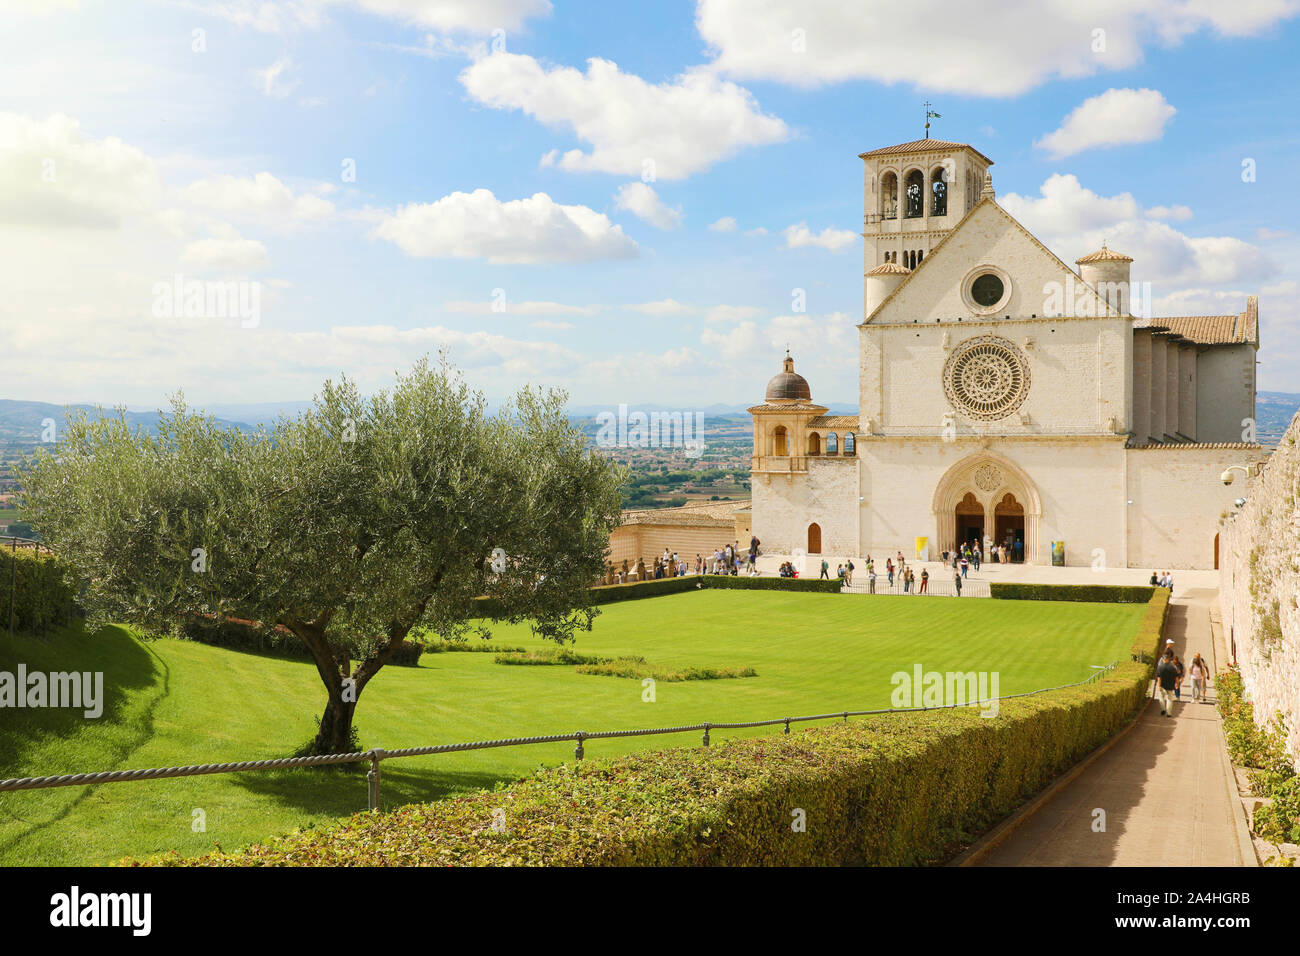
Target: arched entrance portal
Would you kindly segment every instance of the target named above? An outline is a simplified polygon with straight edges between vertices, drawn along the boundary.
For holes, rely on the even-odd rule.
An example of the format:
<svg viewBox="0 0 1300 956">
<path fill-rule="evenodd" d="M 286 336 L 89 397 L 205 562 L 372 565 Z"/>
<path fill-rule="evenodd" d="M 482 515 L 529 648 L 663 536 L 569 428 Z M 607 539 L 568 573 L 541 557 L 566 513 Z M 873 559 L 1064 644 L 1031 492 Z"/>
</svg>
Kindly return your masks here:
<svg viewBox="0 0 1300 956">
<path fill-rule="evenodd" d="M 1049 558 L 1038 540 L 1039 521 L 1042 514 L 1041 500 L 1036 487 L 1022 468 L 1011 460 L 995 452 L 981 449 L 953 464 L 936 485 L 932 503 L 935 525 L 935 541 L 939 550 L 952 550 L 976 537 L 985 547 L 985 558 L 989 558 L 988 547 L 1011 543 L 1013 557 L 1031 564 L 1045 563 Z"/>
<path fill-rule="evenodd" d="M 808 529 L 808 535 L 807 552 L 810 554 L 821 554 L 821 531 L 820 526 L 816 523 L 811 523 Z"/>
<path fill-rule="evenodd" d="M 992 540 L 994 544 L 1007 548 L 1011 560 L 1016 561 L 1022 560 L 1025 552 L 1025 532 L 1024 509 L 1011 492 L 1007 492 L 996 504 L 994 509 L 995 530 Z"/>
<path fill-rule="evenodd" d="M 954 543 L 958 545 L 980 543 L 984 538 L 984 507 L 972 492 L 968 492 L 955 506 L 956 538 Z"/>
</svg>

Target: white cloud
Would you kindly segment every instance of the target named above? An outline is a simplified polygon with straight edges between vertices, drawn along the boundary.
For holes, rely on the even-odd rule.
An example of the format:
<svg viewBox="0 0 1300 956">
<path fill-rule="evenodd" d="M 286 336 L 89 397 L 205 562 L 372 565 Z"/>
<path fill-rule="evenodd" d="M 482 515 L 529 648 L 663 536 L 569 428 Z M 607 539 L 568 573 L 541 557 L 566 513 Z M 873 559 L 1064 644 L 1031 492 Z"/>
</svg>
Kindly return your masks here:
<svg viewBox="0 0 1300 956">
<path fill-rule="evenodd" d="M 42 121 L 18 114 L 0 112 L 0 223 L 47 228 L 77 227 L 116 228 L 127 217 L 146 213 L 155 201 L 160 185 L 154 162 L 145 153 L 115 137 L 93 140 L 86 139 L 77 120 L 57 113 Z"/>
<path fill-rule="evenodd" d="M 536 193 L 530 198 L 502 202 L 488 189 L 478 189 L 471 193 L 455 192 L 432 203 L 411 203 L 383 216 L 371 234 L 394 243 L 409 255 L 422 258 L 482 258 L 495 264 L 587 261 L 636 257 L 638 245 L 604 215 L 585 206 L 556 204 L 547 193 Z"/>
<path fill-rule="evenodd" d="M 712 223 L 707 227 L 709 230 L 726 233 L 735 231 L 737 227 L 737 220 L 733 217 L 727 216 L 719 219 Z"/>
<path fill-rule="evenodd" d="M 680 207 L 673 208 L 666 205 L 652 187 L 641 181 L 635 181 L 621 186 L 614 198 L 616 208 L 630 212 L 639 218 L 660 229 L 671 229 L 679 227 L 683 218 Z"/>
<path fill-rule="evenodd" d="M 229 272 L 254 270 L 266 267 L 268 260 L 267 249 L 261 242 L 241 237 L 232 227 L 214 229 L 214 237 L 198 240 L 187 245 L 181 255 L 181 261 L 186 264 L 203 268 Z"/>
<path fill-rule="evenodd" d="M 285 56 L 263 69 L 253 71 L 258 86 L 266 96 L 274 98 L 284 98 L 300 85 L 300 80 L 289 75 L 294 68 L 292 57 Z"/>
<path fill-rule="evenodd" d="M 575 327 L 572 323 L 560 321 L 544 320 L 538 320 L 530 323 L 530 327 L 544 330 L 559 331 L 565 331 L 574 329 Z"/>
<path fill-rule="evenodd" d="M 1150 218 L 1173 221 L 1185 221 L 1193 218 L 1193 213 L 1189 206 L 1181 205 L 1174 205 L 1172 206 L 1158 206 L 1147 209 L 1145 214 Z"/>
<path fill-rule="evenodd" d="M 1293 234 L 1290 231 L 1273 229 L 1266 227 L 1260 227 L 1256 232 L 1255 237 L 1257 241 L 1265 242 L 1288 238 Z"/>
<path fill-rule="evenodd" d="M 558 315 L 595 315 L 600 311 L 600 307 L 594 305 L 582 306 L 546 301 L 528 301 L 514 302 L 505 297 L 499 300 L 469 301 L 450 301 L 443 304 L 443 310 L 454 313 L 473 314 Z"/>
<path fill-rule="evenodd" d="M 332 7 L 350 7 L 403 23 L 445 31 L 486 34 L 495 29 L 521 30 L 527 19 L 547 15 L 553 10 L 549 0 L 290 0 L 286 2 L 270 2 L 266 0 L 221 0 L 221 2 L 196 2 L 188 5 L 202 12 L 263 33 L 279 34 L 300 28 L 318 28 L 327 21 L 326 10 Z"/>
<path fill-rule="evenodd" d="M 748 237 L 759 237 L 768 235 L 768 230 L 764 227 L 759 226 L 751 229 L 745 230 L 744 235 Z"/>
<path fill-rule="evenodd" d="M 294 193 L 290 188 L 269 172 L 260 172 L 250 177 L 222 175 L 194 182 L 187 189 L 187 196 L 193 202 L 233 215 L 249 215 L 276 222 L 286 219 L 310 221 L 328 218 L 336 211 L 333 203 L 309 192 Z"/>
<path fill-rule="evenodd" d="M 639 312 L 646 315 L 665 315 L 682 314 L 693 311 L 691 307 L 686 306 L 672 298 L 639 304 L 625 305 L 625 309 Z"/>
<path fill-rule="evenodd" d="M 814 234 L 805 223 L 801 222 L 787 227 L 783 232 L 786 242 L 786 248 L 795 248 L 812 246 L 822 248 L 832 252 L 837 251 L 849 245 L 857 238 L 857 234 L 851 231 L 827 227 L 819 233 Z"/>
<path fill-rule="evenodd" d="M 666 83 L 652 84 L 634 75 L 621 72 L 615 63 L 597 58 L 589 59 L 586 73 L 568 66 L 548 70 L 531 56 L 503 53 L 483 57 L 463 72 L 459 78 L 472 99 L 495 109 L 519 109 L 548 126 L 570 129 L 578 139 L 592 146 L 590 153 L 575 148 L 560 155 L 557 149 L 543 157 L 543 163 L 571 171 L 593 171 L 676 180 L 707 169 L 747 147 L 784 141 L 791 133 L 782 119 L 762 113 L 750 92 L 702 70 L 691 70 Z"/>
<path fill-rule="evenodd" d="M 1159 91 L 1151 89 L 1114 88 L 1086 100 L 1069 114 L 1058 129 L 1037 141 L 1035 145 L 1057 159 L 1095 148 L 1155 141 L 1162 137 L 1166 125 L 1177 111 Z"/>
<path fill-rule="evenodd" d="M 1132 67 L 1142 60 L 1144 47 L 1153 42 L 1168 45 L 1203 29 L 1230 36 L 1253 35 L 1297 13 L 1297 0 L 1240 0 L 1231 4 L 1191 0 L 1107 0 L 1087 4 L 1028 0 L 1008 0 L 974 10 L 965 0 L 915 0 L 906 4 L 848 3 L 838 0 L 697 0 L 696 29 L 715 54 L 713 69 L 738 79 L 773 79 L 803 88 L 863 78 L 891 85 L 901 81 L 932 90 L 987 96 L 1015 96 L 1054 78 L 1077 78 Z M 924 45 L 924 55 L 917 56 L 917 43 Z"/>
<path fill-rule="evenodd" d="M 1177 284 L 1194 283 L 1211 284 L 1264 279 L 1276 273 L 1276 267 L 1257 247 L 1231 236 L 1192 237 L 1180 232 L 1166 223 L 1146 217 L 1130 193 L 1105 198 L 1081 186 L 1075 175 L 1057 175 L 1045 180 L 1039 197 L 1026 197 L 1011 193 L 1000 198 L 999 203 L 1028 229 L 1068 263 L 1099 248 L 1103 243 L 1134 258 L 1132 277 L 1134 281 L 1153 281 L 1167 289 Z"/>
</svg>

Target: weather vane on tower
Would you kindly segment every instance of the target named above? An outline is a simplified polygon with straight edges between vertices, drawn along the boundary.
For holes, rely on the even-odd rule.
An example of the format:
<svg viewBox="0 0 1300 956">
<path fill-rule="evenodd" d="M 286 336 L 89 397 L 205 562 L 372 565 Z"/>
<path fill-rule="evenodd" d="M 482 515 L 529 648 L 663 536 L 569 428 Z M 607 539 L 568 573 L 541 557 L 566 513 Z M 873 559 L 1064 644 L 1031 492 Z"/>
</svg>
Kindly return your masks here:
<svg viewBox="0 0 1300 956">
<path fill-rule="evenodd" d="M 931 108 L 931 103 L 927 100 L 924 104 L 926 113 L 925 132 L 925 139 L 930 139 L 930 118 L 941 118 L 941 114 L 934 112 Z"/>
</svg>

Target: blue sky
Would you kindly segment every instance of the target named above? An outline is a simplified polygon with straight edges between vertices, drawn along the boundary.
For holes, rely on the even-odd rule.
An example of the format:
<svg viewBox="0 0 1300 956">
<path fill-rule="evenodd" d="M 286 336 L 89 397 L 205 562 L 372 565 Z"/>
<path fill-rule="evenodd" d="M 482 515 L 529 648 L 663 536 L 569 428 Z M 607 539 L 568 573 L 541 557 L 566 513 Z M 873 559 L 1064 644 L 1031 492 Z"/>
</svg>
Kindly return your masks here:
<svg viewBox="0 0 1300 956">
<path fill-rule="evenodd" d="M 495 401 L 527 382 L 567 388 L 576 405 L 652 402 L 685 407 L 758 400 L 788 341 L 818 401 L 856 404 L 856 331 L 862 316 L 861 151 L 921 137 L 925 99 L 940 113 L 931 135 L 971 144 L 991 158 L 999 201 L 1068 262 L 1106 241 L 1134 257 L 1133 278 L 1152 282 L 1156 315 L 1239 312 L 1258 293 L 1262 322 L 1260 388 L 1296 391 L 1300 373 L 1296 203 L 1291 171 L 1300 147 L 1300 4 L 1292 1 L 1075 3 L 1010 0 L 988 12 L 945 0 L 907 4 L 709 0 L 654 4 L 549 3 L 544 0 L 326 0 L 176 3 L 0 0 L 0 319 L 5 341 L 5 398 L 149 405 L 180 389 L 195 403 L 285 401 L 310 397 L 323 379 L 345 373 L 370 390 L 439 346 Z M 253 328 L 227 316 L 157 314 L 158 282 L 256 283 L 261 299 Z M 806 289 L 807 312 L 792 311 L 793 289 Z"/>
</svg>

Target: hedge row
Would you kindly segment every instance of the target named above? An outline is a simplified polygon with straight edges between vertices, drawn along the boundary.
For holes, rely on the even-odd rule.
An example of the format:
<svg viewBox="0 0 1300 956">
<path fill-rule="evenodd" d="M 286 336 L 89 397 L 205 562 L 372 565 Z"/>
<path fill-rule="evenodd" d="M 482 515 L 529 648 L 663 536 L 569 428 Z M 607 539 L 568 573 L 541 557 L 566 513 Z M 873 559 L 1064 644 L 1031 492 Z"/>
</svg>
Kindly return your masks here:
<svg viewBox="0 0 1300 956">
<path fill-rule="evenodd" d="M 68 622 L 78 613 L 73 578 L 66 566 L 51 554 L 29 546 L 19 550 L 7 548 L 0 550 L 0 612 L 0 630 L 9 628 L 11 608 L 16 632 L 45 633 L 52 627 Z"/>
<path fill-rule="evenodd" d="M 188 861 L 172 854 L 148 862 L 166 865 L 813 865 L 913 865 L 939 862 L 951 856 L 1120 729 L 1148 698 L 1151 664 L 1145 660 L 1158 648 L 1168 597 L 1161 590 L 1153 596 L 1132 644 L 1132 658 L 1092 683 L 1035 696 L 1002 701 L 996 718 L 983 718 L 972 708 L 886 715 L 793 733 L 732 740 L 712 749 L 685 747 L 545 770 L 506 789 L 378 813 L 361 813 L 328 829 L 295 834 L 236 852 L 217 851 Z"/>
<path fill-rule="evenodd" d="M 1158 588 L 1147 586 L 1087 585 L 1072 585 L 994 582 L 989 585 L 992 598 L 1016 600 L 1068 601 L 1104 603 L 1147 603 Z"/>
<path fill-rule="evenodd" d="M 761 577 L 715 575 L 704 577 L 705 589 L 721 588 L 831 593 L 839 593 L 844 582 L 837 577 L 828 579 L 806 578 Z"/>
<path fill-rule="evenodd" d="M 269 626 L 256 622 L 227 617 L 201 616 L 190 619 L 182 630 L 187 639 L 213 646 L 309 661 L 315 661 L 312 653 L 303 641 L 283 626 Z M 416 666 L 424 647 L 417 642 L 405 641 L 389 659 L 388 663 L 401 666 Z"/>
<path fill-rule="evenodd" d="M 719 575 L 692 575 L 593 587 L 589 591 L 592 603 L 598 605 L 713 588 L 781 590 L 811 592 L 839 592 L 843 583 L 838 578 L 829 580 Z M 484 596 L 475 599 L 478 608 L 477 617 L 493 617 L 492 611 L 501 607 L 496 599 Z"/>
</svg>

